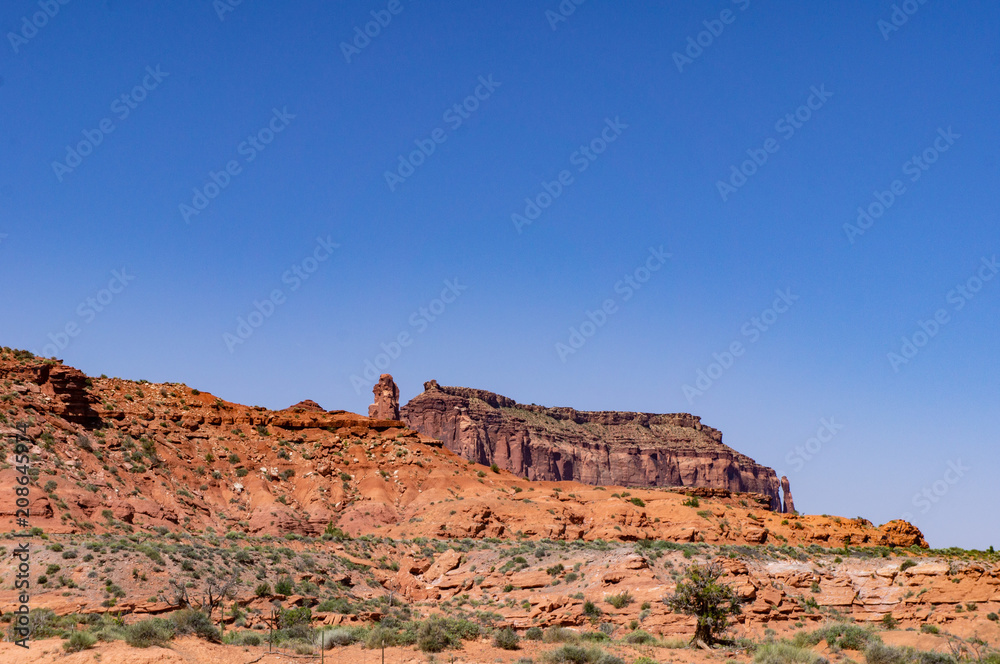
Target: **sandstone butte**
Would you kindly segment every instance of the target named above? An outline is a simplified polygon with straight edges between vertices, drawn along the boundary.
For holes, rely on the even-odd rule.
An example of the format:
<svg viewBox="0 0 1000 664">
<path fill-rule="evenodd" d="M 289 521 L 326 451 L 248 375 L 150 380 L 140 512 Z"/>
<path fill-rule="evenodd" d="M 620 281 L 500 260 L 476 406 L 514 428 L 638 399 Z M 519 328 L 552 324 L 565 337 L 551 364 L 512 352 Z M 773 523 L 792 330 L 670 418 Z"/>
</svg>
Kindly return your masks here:
<svg viewBox="0 0 1000 664">
<path fill-rule="evenodd" d="M 433 386 L 402 410 L 413 423 L 421 403 L 424 420 L 457 433 L 443 441 L 383 415 L 397 413 L 398 395 L 387 376 L 377 384 L 371 417 L 325 408 L 308 399 L 281 411 L 235 404 L 181 384 L 90 377 L 62 363 L 3 348 L 0 358 L 0 495 L 13 495 L 18 475 L 13 450 L 17 439 L 28 445 L 32 478 L 29 497 L 34 546 L 32 606 L 67 614 L 116 613 L 129 622 L 197 603 L 224 573 L 238 580 L 228 598 L 245 612 L 246 628 L 261 630 L 274 602 L 289 606 L 342 606 L 313 611 L 322 624 L 367 624 L 399 606 L 425 614 L 452 610 L 472 598 L 513 628 L 560 625 L 593 629 L 583 604 L 590 599 L 602 608 L 601 620 L 624 630 L 636 620 L 653 635 L 691 636 L 694 619 L 672 613 L 662 601 L 691 562 L 720 561 L 728 582 L 746 602 L 733 635 L 761 638 L 765 629 L 792 631 L 836 618 L 875 622 L 890 614 L 904 626 L 935 625 L 956 634 L 998 641 L 1000 632 L 988 615 L 1000 609 L 1000 568 L 995 555 L 929 551 L 920 530 L 901 520 L 877 527 L 865 519 L 775 512 L 772 475 L 722 445 L 715 432 L 688 415 L 660 425 L 652 415 L 647 423 L 691 440 L 692 451 L 712 450 L 737 483 L 720 486 L 631 486 L 641 475 L 622 458 L 603 467 L 588 461 L 543 466 L 561 479 L 524 479 L 523 465 L 514 473 L 463 458 L 448 448 L 480 441 L 462 453 L 496 461 L 515 458 L 506 448 L 459 435 L 474 408 L 521 408 L 482 399 L 478 390 L 451 394 Z M 549 431 L 550 419 L 566 423 L 567 436 L 578 428 L 573 410 L 531 408 L 530 432 Z M 0 556 L 0 613 L 16 607 L 14 557 Z M 0 521 L 9 541 L 28 536 L 16 524 L 13 501 L 0 501 Z M 108 662 L 147 661 L 117 642 L 99 645 Z M 284 574 L 296 585 L 292 596 L 256 590 L 259 579 L 273 580 Z M 467 412 L 432 420 L 433 403 L 468 400 Z M 37 654 L 33 660 L 9 643 L 0 643 L 0 661 L 50 661 Z M 175 661 L 246 661 L 211 651 Z M 604 600 L 627 590 L 636 600 L 617 610 Z M 483 662 L 500 653 L 478 643 L 467 647 Z M 671 465 L 664 462 L 643 471 L 666 482 Z M 678 453 L 679 478 L 691 477 L 687 458 Z M 610 432 L 625 426 L 611 414 L 601 414 Z M 554 450 L 567 440 L 553 436 L 539 439 Z M 169 653 L 196 647 L 183 639 Z M 497 432 L 517 421 L 499 418 Z M 695 467 L 721 467 L 691 458 Z M 598 487 L 565 476 L 607 483 Z M 57 642 L 47 657 L 59 659 Z M 942 640 L 921 647 L 945 648 Z"/>
<path fill-rule="evenodd" d="M 424 391 L 402 408 L 402 418 L 411 428 L 444 442 L 445 447 L 472 461 L 487 465 L 494 464 L 526 479 L 541 481 L 574 481 L 592 485 L 707 487 L 757 494 L 756 501 L 780 512 L 794 512 L 787 478 L 778 479 L 775 471 L 723 444 L 721 432 L 702 423 L 699 417 L 686 413 L 666 414 L 608 411 L 593 412 L 520 404 L 512 399 L 483 390 L 441 386 L 434 380 L 424 383 Z M 780 492 L 783 487 L 789 504 L 783 505 Z"/>
</svg>

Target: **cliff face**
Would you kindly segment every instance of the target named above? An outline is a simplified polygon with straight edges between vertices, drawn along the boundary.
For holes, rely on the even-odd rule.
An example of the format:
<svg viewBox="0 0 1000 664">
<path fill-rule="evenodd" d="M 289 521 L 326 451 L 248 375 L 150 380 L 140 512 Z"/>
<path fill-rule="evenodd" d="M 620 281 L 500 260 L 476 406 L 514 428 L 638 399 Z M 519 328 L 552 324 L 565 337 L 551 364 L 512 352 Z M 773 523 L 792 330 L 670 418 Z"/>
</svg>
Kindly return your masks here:
<svg viewBox="0 0 1000 664">
<path fill-rule="evenodd" d="M 484 464 L 496 463 L 499 467 L 531 480 L 550 481 L 571 480 L 594 485 L 709 487 L 763 494 L 777 512 L 782 510 L 779 480 L 774 470 L 759 464 L 722 443 L 722 432 L 702 424 L 699 417 L 688 414 L 657 414 L 608 411 L 590 412 L 519 404 L 507 397 L 476 389 L 439 386 L 435 380 L 424 384 L 425 390 L 401 409 L 401 416 L 410 428 L 443 441 L 446 447 L 467 459 Z"/>
</svg>

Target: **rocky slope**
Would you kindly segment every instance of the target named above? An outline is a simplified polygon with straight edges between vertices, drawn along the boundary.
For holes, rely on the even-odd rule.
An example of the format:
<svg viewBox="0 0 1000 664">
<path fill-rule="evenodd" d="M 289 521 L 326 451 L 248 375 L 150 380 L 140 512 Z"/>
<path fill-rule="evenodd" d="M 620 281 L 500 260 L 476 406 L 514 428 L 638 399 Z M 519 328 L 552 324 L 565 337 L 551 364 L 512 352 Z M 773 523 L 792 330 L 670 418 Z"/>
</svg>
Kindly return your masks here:
<svg viewBox="0 0 1000 664">
<path fill-rule="evenodd" d="M 20 475 L 15 463 L 15 442 L 22 437 L 30 450 L 30 525 L 51 533 L 109 532 L 123 527 L 150 532 L 163 528 L 192 532 L 210 529 L 260 535 L 318 535 L 333 525 L 354 536 L 372 533 L 395 537 L 477 538 L 506 537 L 632 541 L 649 539 L 726 544 L 771 543 L 834 546 L 927 546 L 918 529 L 901 521 L 877 528 L 867 521 L 815 516 L 780 515 L 770 510 L 774 493 L 739 493 L 726 488 L 647 488 L 597 487 L 575 482 L 534 482 L 502 470 L 464 460 L 435 440 L 394 420 L 376 419 L 342 411 L 328 411 L 309 400 L 279 411 L 231 403 L 184 385 L 87 376 L 58 362 L 0 348 L 0 493 L 11 496 Z M 383 380 L 375 387 L 375 412 L 393 412 L 394 391 Z M 0 529 L 17 531 L 14 501 L 0 502 Z"/>
<path fill-rule="evenodd" d="M 764 495 L 774 511 L 792 511 L 787 479 L 779 480 L 774 470 L 759 464 L 722 443 L 722 432 L 702 424 L 699 417 L 688 414 L 659 414 L 607 411 L 592 412 L 520 404 L 509 398 L 478 389 L 440 386 L 433 380 L 424 384 L 424 391 L 401 409 L 401 416 L 408 426 L 426 435 L 444 441 L 444 446 L 465 458 L 484 465 L 494 464 L 519 476 L 538 481 L 574 481 L 595 485 L 709 487 Z M 785 507 L 781 501 L 781 488 L 787 492 Z"/>
</svg>

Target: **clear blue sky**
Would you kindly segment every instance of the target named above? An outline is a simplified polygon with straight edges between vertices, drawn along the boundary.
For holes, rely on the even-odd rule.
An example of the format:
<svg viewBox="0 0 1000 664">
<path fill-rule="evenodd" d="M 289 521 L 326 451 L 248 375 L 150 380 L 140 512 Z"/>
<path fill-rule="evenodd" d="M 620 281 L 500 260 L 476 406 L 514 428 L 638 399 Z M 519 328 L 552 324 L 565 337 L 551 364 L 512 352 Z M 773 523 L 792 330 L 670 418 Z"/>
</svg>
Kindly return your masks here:
<svg viewBox="0 0 1000 664">
<path fill-rule="evenodd" d="M 426 380 L 485 388 L 528 402 L 589 408 L 694 413 L 724 432 L 726 442 L 790 477 L 800 510 L 886 520 L 908 513 L 935 546 L 1000 546 L 1000 513 L 996 509 L 1000 279 L 976 282 L 1000 247 L 997 227 L 1000 9 L 994 2 L 914 3 L 894 19 L 892 2 L 769 3 L 756 0 L 622 4 L 590 0 L 558 20 L 559 3 L 303 2 L 68 3 L 48 18 L 36 2 L 16 0 L 0 12 L 0 145 L 0 343 L 60 357 L 90 373 L 186 383 L 235 401 L 279 408 L 309 397 L 328 407 L 364 412 L 371 398 L 364 363 L 382 361 L 409 400 Z M 408 344 L 388 363 L 377 355 L 401 335 Z M 926 340 L 919 325 L 940 311 L 941 321 Z M 882 215 L 856 227 L 860 205 Z M 835 434 L 810 442 L 827 417 Z"/>
</svg>

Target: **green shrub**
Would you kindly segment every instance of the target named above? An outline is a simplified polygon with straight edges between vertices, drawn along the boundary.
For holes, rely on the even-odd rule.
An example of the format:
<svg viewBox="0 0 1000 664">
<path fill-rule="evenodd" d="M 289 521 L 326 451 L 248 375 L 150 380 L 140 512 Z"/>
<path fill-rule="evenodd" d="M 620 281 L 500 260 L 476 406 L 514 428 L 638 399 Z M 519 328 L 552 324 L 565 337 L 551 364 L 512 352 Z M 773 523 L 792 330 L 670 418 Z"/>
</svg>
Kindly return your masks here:
<svg viewBox="0 0 1000 664">
<path fill-rule="evenodd" d="M 543 637 L 544 643 L 574 643 L 579 640 L 579 636 L 577 632 L 563 627 L 554 626 L 545 630 Z"/>
<path fill-rule="evenodd" d="M 601 609 L 593 602 L 589 600 L 584 602 L 583 609 L 583 613 L 589 617 L 595 618 L 600 616 L 602 613 Z"/>
<path fill-rule="evenodd" d="M 922 624 L 919 630 L 923 633 L 932 634 L 939 634 L 940 631 L 938 627 L 933 625 L 927 624 Z"/>
<path fill-rule="evenodd" d="M 692 507 L 696 508 L 700 506 L 700 503 L 697 497 L 693 496 L 681 503 L 684 506 Z"/>
<path fill-rule="evenodd" d="M 570 644 L 566 644 L 545 654 L 543 659 L 551 664 L 624 664 L 621 659 L 607 653 L 598 646 L 590 646 L 584 647 Z"/>
<path fill-rule="evenodd" d="M 363 635 L 363 630 L 346 627 L 338 627 L 322 632 L 317 639 L 319 647 L 325 650 L 330 649 L 336 646 L 345 646 L 353 644 L 360 640 Z"/>
<path fill-rule="evenodd" d="M 807 649 L 787 643 L 764 643 L 757 648 L 754 660 L 755 664 L 818 664 L 827 660 Z"/>
<path fill-rule="evenodd" d="M 864 650 L 866 646 L 873 642 L 881 642 L 880 637 L 869 629 L 857 625 L 845 623 L 831 623 L 817 630 L 807 633 L 797 633 L 792 640 L 793 644 L 800 647 L 811 647 L 825 640 L 833 651 L 840 649 Z"/>
<path fill-rule="evenodd" d="M 174 625 L 169 621 L 157 618 L 150 618 L 124 627 L 124 638 L 127 643 L 134 647 L 144 648 L 152 646 L 164 646 L 174 637 Z"/>
<path fill-rule="evenodd" d="M 517 634 L 513 629 L 508 627 L 495 631 L 493 637 L 493 646 L 499 648 L 506 650 L 515 650 L 519 649 L 519 638 Z"/>
<path fill-rule="evenodd" d="M 474 638 L 479 635 L 479 626 L 466 620 L 445 618 L 436 616 L 428 619 L 419 625 L 416 635 L 416 641 L 420 651 L 434 653 L 441 652 L 446 649 L 460 647 L 462 640 Z"/>
<path fill-rule="evenodd" d="M 262 582 L 255 587 L 255 593 L 257 597 L 266 597 L 271 595 L 272 591 L 270 586 L 267 582 Z"/>
<path fill-rule="evenodd" d="M 910 664 L 912 660 L 911 652 L 901 648 L 895 648 L 884 644 L 880 642 L 872 642 L 865 649 L 865 656 L 867 664 Z"/>
<path fill-rule="evenodd" d="M 891 613 L 886 613 L 883 617 L 881 621 L 882 626 L 886 629 L 894 629 L 898 625 L 898 621 L 893 617 Z"/>
<path fill-rule="evenodd" d="M 70 636 L 62 645 L 63 649 L 70 653 L 77 652 L 88 649 L 94 646 L 97 641 L 97 637 L 89 631 L 73 631 Z"/>
<path fill-rule="evenodd" d="M 917 565 L 917 562 L 911 559 L 904 561 L 900 566 L 900 571 L 904 571 L 908 569 Z"/>
<path fill-rule="evenodd" d="M 263 643 L 263 638 L 257 633 L 249 631 L 242 631 L 238 632 L 231 632 L 226 635 L 224 642 L 231 645 L 256 647 Z"/>
<path fill-rule="evenodd" d="M 646 505 L 644 501 L 640 498 L 638 497 L 634 497 L 629 501 L 633 504 L 639 507 L 645 507 Z"/>
<path fill-rule="evenodd" d="M 288 576 L 283 576 L 275 583 L 274 590 L 275 594 L 288 596 L 292 594 L 294 587 L 293 580 Z"/>
<path fill-rule="evenodd" d="M 997 613 L 993 612 L 989 612 L 986 616 L 988 620 L 995 622 L 997 622 L 1000 618 Z"/>
<path fill-rule="evenodd" d="M 300 607 L 293 609 L 279 609 L 278 620 L 280 628 L 285 630 L 304 625 L 308 626 L 311 622 L 312 618 L 312 612 L 310 608 L 306 607 Z"/>
<path fill-rule="evenodd" d="M 525 633 L 525 638 L 534 641 L 538 641 L 542 639 L 543 633 L 540 627 L 534 626 L 527 629 Z"/>
<path fill-rule="evenodd" d="M 630 592 L 626 590 L 615 595 L 610 595 L 606 597 L 606 601 L 616 609 L 621 609 L 630 604 L 634 600 Z"/>
<path fill-rule="evenodd" d="M 176 633 L 181 635 L 192 634 L 212 642 L 220 642 L 220 637 L 219 630 L 212 622 L 208 615 L 199 611 L 192 609 L 182 609 L 172 614 L 171 619 L 176 629 Z"/>
<path fill-rule="evenodd" d="M 655 643 L 656 639 L 654 636 L 643 630 L 635 630 L 624 637 L 625 641 L 630 644 L 644 644 Z"/>
</svg>

